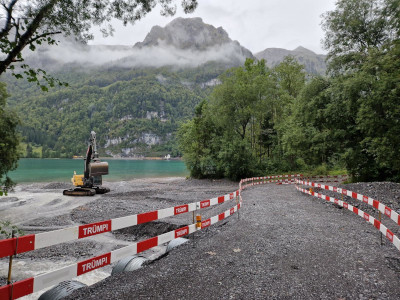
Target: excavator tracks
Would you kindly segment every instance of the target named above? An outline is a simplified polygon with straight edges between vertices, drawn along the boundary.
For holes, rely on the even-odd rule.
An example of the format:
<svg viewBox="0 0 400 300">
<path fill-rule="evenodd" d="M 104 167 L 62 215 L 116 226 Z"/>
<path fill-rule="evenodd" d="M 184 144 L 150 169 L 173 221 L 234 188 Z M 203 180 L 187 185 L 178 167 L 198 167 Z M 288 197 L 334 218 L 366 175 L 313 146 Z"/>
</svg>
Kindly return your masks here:
<svg viewBox="0 0 400 300">
<path fill-rule="evenodd" d="M 93 196 L 96 194 L 104 194 L 110 192 L 110 190 L 108 187 L 104 187 L 100 186 L 101 187 L 85 188 L 77 188 L 65 190 L 63 191 L 63 195 L 74 196 Z"/>
<path fill-rule="evenodd" d="M 74 188 L 76 189 L 71 189 L 65 190 L 63 191 L 63 195 L 74 196 L 93 196 L 96 194 L 96 190 L 91 188 Z"/>
</svg>

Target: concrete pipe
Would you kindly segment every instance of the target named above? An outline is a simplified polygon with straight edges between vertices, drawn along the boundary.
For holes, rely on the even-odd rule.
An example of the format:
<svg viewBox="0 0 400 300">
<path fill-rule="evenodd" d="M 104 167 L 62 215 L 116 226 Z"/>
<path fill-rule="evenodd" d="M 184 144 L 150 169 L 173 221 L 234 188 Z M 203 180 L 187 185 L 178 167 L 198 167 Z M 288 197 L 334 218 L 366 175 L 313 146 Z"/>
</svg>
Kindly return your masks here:
<svg viewBox="0 0 400 300">
<path fill-rule="evenodd" d="M 128 272 L 136 270 L 142 267 L 143 263 L 148 260 L 145 257 L 133 255 L 125 258 L 121 260 L 113 267 L 111 275 L 123 272 Z"/>
<path fill-rule="evenodd" d="M 175 239 L 169 242 L 167 248 L 166 247 L 166 252 L 168 252 L 174 248 L 185 243 L 189 241 L 188 239 L 184 238 L 179 238 Z"/>
<path fill-rule="evenodd" d="M 58 300 L 63 298 L 69 295 L 74 291 L 80 288 L 84 287 L 88 286 L 87 285 L 78 281 L 70 280 L 66 281 L 64 281 L 60 283 L 56 286 L 42 294 L 38 299 L 39 300 Z"/>
</svg>

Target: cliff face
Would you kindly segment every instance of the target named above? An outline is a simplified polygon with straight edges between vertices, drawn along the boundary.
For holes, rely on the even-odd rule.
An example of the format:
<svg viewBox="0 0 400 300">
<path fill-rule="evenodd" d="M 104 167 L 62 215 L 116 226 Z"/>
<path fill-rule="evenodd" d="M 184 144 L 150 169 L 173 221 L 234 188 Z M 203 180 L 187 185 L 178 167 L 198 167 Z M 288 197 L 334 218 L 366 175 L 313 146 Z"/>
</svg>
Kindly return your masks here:
<svg viewBox="0 0 400 300">
<path fill-rule="evenodd" d="M 177 18 L 164 27 L 154 26 L 142 42 L 139 42 L 134 45 L 134 49 L 167 48 L 176 49 L 182 56 L 193 55 L 195 60 L 199 54 L 209 53 L 210 60 L 222 59 L 226 61 L 230 61 L 234 64 L 242 64 L 247 57 L 254 58 L 253 54 L 247 49 L 241 46 L 239 42 L 231 40 L 227 32 L 221 27 L 217 28 L 211 25 L 204 23 L 201 18 Z"/>
<path fill-rule="evenodd" d="M 201 18 L 177 18 L 168 24 L 163 28 L 159 26 L 154 26 L 145 38 L 143 42 L 136 43 L 134 47 L 145 47 L 158 46 L 162 43 L 168 45 L 173 46 L 179 49 L 206 50 L 207 48 L 232 42 L 227 33 L 222 27 L 216 28 L 214 26 L 204 23 Z"/>
</svg>

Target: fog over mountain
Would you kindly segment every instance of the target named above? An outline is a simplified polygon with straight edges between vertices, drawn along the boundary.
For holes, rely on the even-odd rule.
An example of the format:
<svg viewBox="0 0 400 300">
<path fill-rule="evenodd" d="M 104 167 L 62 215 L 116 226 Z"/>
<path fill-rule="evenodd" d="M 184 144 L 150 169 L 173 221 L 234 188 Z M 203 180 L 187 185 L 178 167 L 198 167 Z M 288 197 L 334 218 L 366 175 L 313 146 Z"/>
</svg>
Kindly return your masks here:
<svg viewBox="0 0 400 300">
<path fill-rule="evenodd" d="M 38 52 L 32 53 L 28 50 L 25 54 L 29 62 L 43 66 L 49 65 L 53 68 L 66 64 L 74 63 L 89 66 L 97 66 L 107 64 L 123 67 L 158 67 L 166 65 L 171 65 L 185 67 L 195 67 L 210 61 L 219 61 L 233 66 L 241 65 L 247 57 L 253 57 L 252 53 L 237 42 L 230 39 L 227 32 L 222 27 L 216 28 L 203 22 L 201 18 L 177 18 L 164 27 L 154 26 L 146 37 L 143 42 L 136 43 L 133 47 L 125 46 L 97 46 L 83 44 L 71 39 L 62 38 L 58 46 L 48 47 L 41 47 Z"/>
<path fill-rule="evenodd" d="M 326 69 L 325 56 L 317 54 L 300 46 L 293 51 L 277 48 L 268 48 L 254 55 L 237 41 L 231 40 L 227 32 L 221 27 L 217 28 L 203 22 L 201 18 L 177 18 L 164 27 L 154 26 L 142 42 L 138 42 L 133 47 L 117 45 L 113 46 L 91 45 L 80 43 L 71 38 L 60 38 L 59 46 L 41 46 L 38 51 L 32 52 L 26 49 L 25 54 L 27 62 L 35 66 L 44 68 L 48 70 L 57 70 L 66 66 L 64 64 L 75 65 L 79 68 L 85 66 L 84 70 L 91 67 L 104 66 L 109 66 L 125 68 L 173 66 L 178 67 L 195 67 L 211 61 L 222 63 L 229 67 L 242 65 L 246 58 L 266 59 L 268 67 L 273 67 L 282 61 L 287 55 L 291 55 L 304 65 L 307 73 L 324 74 Z"/>
</svg>

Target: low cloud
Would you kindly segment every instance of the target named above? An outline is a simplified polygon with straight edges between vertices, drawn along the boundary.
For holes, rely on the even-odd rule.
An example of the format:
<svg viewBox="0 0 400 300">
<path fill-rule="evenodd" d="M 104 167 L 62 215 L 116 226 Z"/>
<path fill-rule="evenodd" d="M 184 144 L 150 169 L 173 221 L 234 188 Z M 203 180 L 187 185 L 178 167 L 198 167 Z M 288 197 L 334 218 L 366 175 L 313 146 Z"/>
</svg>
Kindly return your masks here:
<svg viewBox="0 0 400 300">
<path fill-rule="evenodd" d="M 127 46 L 112 46 L 90 45 L 80 44 L 74 41 L 62 41 L 56 46 L 43 47 L 34 52 L 27 52 L 25 56 L 29 62 L 45 67 L 49 65 L 54 68 L 59 67 L 65 64 L 79 64 L 86 67 L 94 66 L 109 65 L 128 68 L 141 67 L 158 67 L 168 65 L 172 65 L 180 67 L 194 67 L 202 64 L 208 61 L 218 61 L 226 63 L 230 63 L 239 64 L 243 63 L 247 56 L 253 56 L 236 42 L 232 42 L 217 46 L 209 47 L 205 50 L 187 49 L 178 49 L 173 46 L 161 43 L 157 46 L 139 48 Z"/>
</svg>

